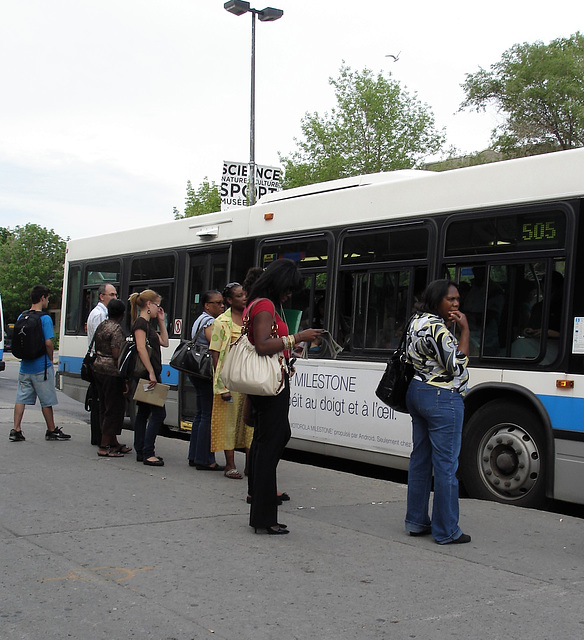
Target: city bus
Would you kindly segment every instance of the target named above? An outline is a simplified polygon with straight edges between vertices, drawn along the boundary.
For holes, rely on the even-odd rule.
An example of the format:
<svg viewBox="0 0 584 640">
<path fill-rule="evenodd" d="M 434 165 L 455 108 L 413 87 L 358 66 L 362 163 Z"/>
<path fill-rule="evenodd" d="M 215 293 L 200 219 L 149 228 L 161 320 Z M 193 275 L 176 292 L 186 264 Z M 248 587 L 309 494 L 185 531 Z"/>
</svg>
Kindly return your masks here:
<svg viewBox="0 0 584 640">
<path fill-rule="evenodd" d="M 163 381 L 171 386 L 166 406 L 168 428 L 188 431 L 194 410 L 194 392 L 187 379 L 167 364 L 180 339 L 189 337 L 203 291 L 244 279 L 247 270 L 286 256 L 297 262 L 306 287 L 287 304 L 301 328 L 311 326 L 326 328 L 342 349 L 336 358 L 314 346 L 298 361 L 291 382 L 291 448 L 406 470 L 411 449 L 411 423 L 408 415 L 395 413 L 377 399 L 374 392 L 384 369 L 426 284 L 436 278 L 450 278 L 459 284 L 462 307 L 471 328 L 470 387 L 465 399 L 465 418 L 459 476 L 469 496 L 525 506 L 540 506 L 549 498 L 584 504 L 584 296 L 578 282 L 584 282 L 584 224 L 580 224 L 584 202 L 584 148 L 443 172 L 406 170 L 348 178 L 269 194 L 252 206 L 68 242 L 60 336 L 59 389 L 82 401 L 86 390 L 78 372 L 87 347 L 85 322 L 101 283 L 112 282 L 124 301 L 132 292 L 152 288 L 162 295 L 171 345 L 163 351 Z"/>
<path fill-rule="evenodd" d="M 4 353 L 5 336 L 4 335 L 5 330 L 4 327 L 4 319 L 3 314 L 2 299 L 0 294 L 0 371 L 5 371 L 5 362 L 3 357 Z"/>
</svg>

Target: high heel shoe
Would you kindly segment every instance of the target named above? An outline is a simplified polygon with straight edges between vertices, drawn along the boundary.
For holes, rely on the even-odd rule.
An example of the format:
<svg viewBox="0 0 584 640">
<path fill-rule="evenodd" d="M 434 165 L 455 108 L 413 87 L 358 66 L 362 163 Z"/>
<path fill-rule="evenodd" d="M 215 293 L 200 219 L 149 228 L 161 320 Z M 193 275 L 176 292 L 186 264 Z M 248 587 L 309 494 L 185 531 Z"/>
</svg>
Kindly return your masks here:
<svg viewBox="0 0 584 640">
<path fill-rule="evenodd" d="M 282 526 L 278 524 L 276 529 L 272 528 L 274 527 L 269 527 L 265 528 L 265 531 L 270 535 L 279 535 L 288 534 L 289 530 L 287 528 L 283 528 Z M 254 530 L 257 535 L 259 529 L 255 526 Z"/>
</svg>

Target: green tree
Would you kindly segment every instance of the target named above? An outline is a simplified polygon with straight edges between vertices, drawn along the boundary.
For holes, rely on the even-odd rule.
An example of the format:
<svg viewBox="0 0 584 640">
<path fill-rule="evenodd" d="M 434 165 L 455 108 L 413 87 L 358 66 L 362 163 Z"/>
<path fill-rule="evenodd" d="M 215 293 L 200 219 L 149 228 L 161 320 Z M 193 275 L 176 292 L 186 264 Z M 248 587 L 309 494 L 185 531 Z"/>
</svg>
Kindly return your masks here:
<svg viewBox="0 0 584 640">
<path fill-rule="evenodd" d="M 501 60 L 491 66 L 490 72 L 481 68 L 475 73 L 467 75 L 463 87 L 466 97 L 460 108 L 469 108 L 476 111 L 484 111 L 491 103 L 506 117 L 506 121 L 492 131 L 492 147 L 506 155 L 521 155 L 584 146 L 584 36 L 577 32 L 569 38 L 559 38 L 546 45 L 541 42 L 516 44 L 502 54 Z"/>
<path fill-rule="evenodd" d="M 12 233 L 9 228 L 4 227 L 0 227 L 0 245 L 1 245 L 7 242 L 10 237 L 11 237 Z"/>
<path fill-rule="evenodd" d="M 218 186 L 214 181 L 210 183 L 206 175 L 203 181 L 197 190 L 194 189 L 190 180 L 187 181 L 187 191 L 184 214 L 181 214 L 175 206 L 173 209 L 173 214 L 175 219 L 186 218 L 219 211 L 221 210 L 221 199 Z"/>
<path fill-rule="evenodd" d="M 444 133 L 436 130 L 432 112 L 413 95 L 408 94 L 391 76 L 385 77 L 380 73 L 376 76 L 368 69 L 358 72 L 343 64 L 338 78 L 329 80 L 335 91 L 336 107 L 321 117 L 317 112 L 307 113 L 301 122 L 302 140 L 295 139 L 297 150 L 287 157 L 279 157 L 285 168 L 284 188 L 288 188 L 350 176 L 420 166 L 426 156 L 438 152 L 444 143 Z"/>
<path fill-rule="evenodd" d="M 60 304 L 62 292 L 64 261 L 67 242 L 54 232 L 38 225 L 29 223 L 23 226 L 17 226 L 6 236 L 0 232 L 0 236 L 6 240 L 0 242 L 0 286 L 6 322 L 14 322 L 20 312 L 30 307 L 30 291 L 35 284 L 44 284 L 49 288 L 51 296 L 51 305 Z"/>
</svg>

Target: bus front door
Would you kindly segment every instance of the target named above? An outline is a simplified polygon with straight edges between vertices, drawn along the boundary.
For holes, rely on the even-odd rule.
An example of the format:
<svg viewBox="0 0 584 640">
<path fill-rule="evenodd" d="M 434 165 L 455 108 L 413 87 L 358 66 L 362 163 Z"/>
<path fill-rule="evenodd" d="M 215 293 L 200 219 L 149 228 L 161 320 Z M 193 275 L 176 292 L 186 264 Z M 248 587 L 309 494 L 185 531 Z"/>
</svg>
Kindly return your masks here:
<svg viewBox="0 0 584 640">
<path fill-rule="evenodd" d="M 201 300 L 205 291 L 212 289 L 222 290 L 228 281 L 230 254 L 228 249 L 202 253 L 194 253 L 190 256 L 188 280 L 188 288 L 185 317 L 187 321 L 183 324 L 183 339 L 191 339 L 191 329 L 196 319 L 202 312 Z M 180 425 L 181 431 L 190 431 L 192 421 L 195 411 L 195 396 L 194 389 L 187 375 L 181 372 L 179 377 L 180 391 L 179 397 Z"/>
</svg>

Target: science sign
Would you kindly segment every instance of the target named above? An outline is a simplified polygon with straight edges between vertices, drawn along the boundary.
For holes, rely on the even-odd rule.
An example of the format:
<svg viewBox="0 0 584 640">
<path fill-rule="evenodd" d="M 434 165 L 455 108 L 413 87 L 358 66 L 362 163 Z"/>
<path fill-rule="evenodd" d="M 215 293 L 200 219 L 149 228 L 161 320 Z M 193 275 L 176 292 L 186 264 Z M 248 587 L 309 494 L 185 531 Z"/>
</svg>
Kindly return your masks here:
<svg viewBox="0 0 584 640">
<path fill-rule="evenodd" d="M 234 208 L 247 206 L 247 200 L 249 177 L 249 163 L 224 161 L 221 184 L 221 207 L 222 211 Z M 260 165 L 256 165 L 255 188 L 255 202 L 265 194 L 281 190 L 282 171 L 280 168 Z"/>
</svg>

